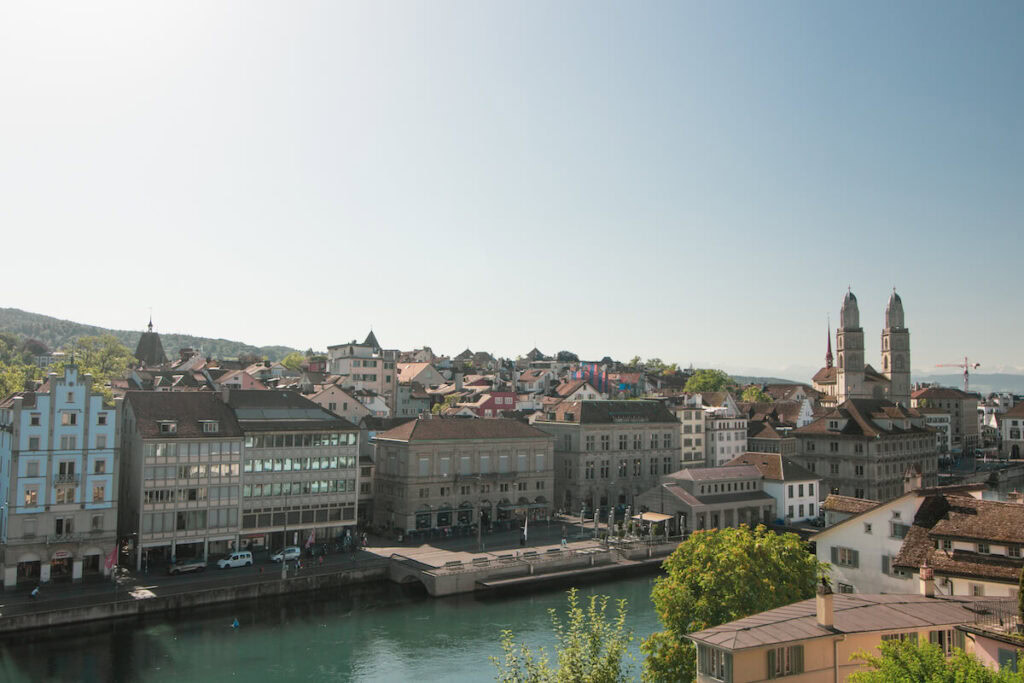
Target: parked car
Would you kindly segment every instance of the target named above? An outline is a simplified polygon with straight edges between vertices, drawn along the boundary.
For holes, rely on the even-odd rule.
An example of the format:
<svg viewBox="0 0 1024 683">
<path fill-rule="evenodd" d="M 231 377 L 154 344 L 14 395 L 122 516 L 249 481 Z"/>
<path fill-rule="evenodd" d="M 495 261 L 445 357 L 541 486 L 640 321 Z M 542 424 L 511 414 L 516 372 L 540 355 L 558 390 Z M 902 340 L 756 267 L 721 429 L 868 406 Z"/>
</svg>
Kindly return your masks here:
<svg viewBox="0 0 1024 683">
<path fill-rule="evenodd" d="M 278 562 L 298 559 L 301 555 L 301 549 L 295 546 L 289 546 L 272 554 L 270 559 L 275 562 Z"/>
<path fill-rule="evenodd" d="M 175 575 L 194 572 L 201 572 L 205 571 L 207 564 L 205 560 L 200 559 L 188 560 L 172 564 L 168 566 L 167 571 L 168 575 Z"/>
<path fill-rule="evenodd" d="M 253 564 L 253 557 L 251 551 L 236 551 L 225 557 L 218 560 L 217 565 L 219 569 L 224 569 L 232 567 L 238 567 L 249 566 Z"/>
</svg>

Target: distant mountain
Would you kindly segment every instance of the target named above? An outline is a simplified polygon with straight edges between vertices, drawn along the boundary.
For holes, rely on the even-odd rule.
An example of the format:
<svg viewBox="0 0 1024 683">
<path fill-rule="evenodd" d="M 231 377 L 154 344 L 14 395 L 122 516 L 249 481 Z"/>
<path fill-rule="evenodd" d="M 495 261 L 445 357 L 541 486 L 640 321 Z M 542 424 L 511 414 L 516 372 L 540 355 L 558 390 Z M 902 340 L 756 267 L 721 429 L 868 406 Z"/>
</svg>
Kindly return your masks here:
<svg viewBox="0 0 1024 683">
<path fill-rule="evenodd" d="M 41 341 L 53 350 L 60 350 L 78 337 L 111 334 L 118 338 L 124 345 L 134 351 L 142 331 L 115 330 L 84 324 L 11 308 L 0 308 L 0 331 L 10 332 Z M 160 333 L 162 344 L 169 357 L 173 357 L 179 348 L 201 349 L 204 354 L 214 358 L 236 358 L 243 354 L 254 354 L 267 357 L 271 361 L 279 360 L 296 349 L 284 346 L 270 346 L 258 347 L 236 341 L 198 337 L 189 335 Z"/>
<path fill-rule="evenodd" d="M 1017 394 L 1024 393 L 1024 375 L 1007 373 L 971 373 L 969 379 L 970 391 L 981 393 L 983 396 L 995 392 L 1009 392 Z M 928 382 L 961 389 L 963 388 L 963 373 L 953 374 L 928 374 L 922 375 L 914 373 L 912 377 L 914 382 Z"/>
<path fill-rule="evenodd" d="M 731 375 L 731 376 L 741 387 L 750 384 L 804 384 L 804 382 L 798 382 L 787 379 L 781 379 L 773 377 L 766 377 Z"/>
</svg>

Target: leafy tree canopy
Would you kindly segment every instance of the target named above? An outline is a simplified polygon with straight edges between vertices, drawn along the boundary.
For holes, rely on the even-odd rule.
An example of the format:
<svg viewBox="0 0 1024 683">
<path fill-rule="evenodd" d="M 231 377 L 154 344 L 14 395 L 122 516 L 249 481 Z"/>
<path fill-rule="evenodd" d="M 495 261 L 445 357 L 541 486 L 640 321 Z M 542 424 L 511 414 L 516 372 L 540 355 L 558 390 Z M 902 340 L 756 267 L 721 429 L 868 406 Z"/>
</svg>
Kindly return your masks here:
<svg viewBox="0 0 1024 683">
<path fill-rule="evenodd" d="M 735 381 L 727 374 L 723 371 L 715 369 L 701 369 L 691 376 L 684 387 L 684 391 L 689 392 L 707 392 L 730 391 L 735 390 L 736 386 Z"/>
<path fill-rule="evenodd" d="M 738 528 L 730 528 L 695 532 L 670 555 L 663 564 L 666 575 L 658 579 L 652 592 L 652 599 L 665 630 L 654 634 L 643 643 L 642 650 L 647 656 L 644 665 L 644 679 L 655 681 L 689 681 L 694 679 L 694 646 L 682 637 L 686 634 L 812 597 L 815 592 L 816 579 L 825 569 L 796 534 L 774 534 L 762 524 L 753 529 L 743 525 Z"/>
<path fill-rule="evenodd" d="M 749 402 L 772 402 L 773 400 L 771 396 L 763 391 L 758 385 L 750 385 L 743 390 L 741 397 L 742 401 Z"/>
<path fill-rule="evenodd" d="M 285 356 L 281 361 L 282 365 L 291 370 L 296 371 L 300 370 L 302 366 L 306 361 L 306 356 L 300 352 L 294 351 Z"/>
<path fill-rule="evenodd" d="M 856 652 L 852 658 L 871 668 L 853 673 L 848 679 L 853 683 L 1024 683 L 1024 675 L 1012 671 L 1008 668 L 996 671 L 987 667 L 975 657 L 959 649 L 948 659 L 937 645 L 925 642 L 891 640 L 880 643 L 880 656 L 863 651 Z"/>
<path fill-rule="evenodd" d="M 587 607 L 580 606 L 576 589 L 570 589 L 567 598 L 567 610 L 563 620 L 554 608 L 549 611 L 556 640 L 556 652 L 557 668 L 552 668 L 543 647 L 535 652 L 524 644 L 516 645 L 514 635 L 509 631 L 502 631 L 501 644 L 504 656 L 491 658 L 499 673 L 496 679 L 503 683 L 579 683 L 583 682 L 610 683 L 632 680 L 627 662 L 630 657 L 627 651 L 634 634 L 625 626 L 627 607 L 625 599 L 618 602 L 615 616 L 608 616 L 607 611 L 610 600 L 608 596 L 591 596 Z"/>
<path fill-rule="evenodd" d="M 556 355 L 556 360 L 560 362 L 579 362 L 579 358 L 577 354 L 571 352 L 566 350 L 561 350 Z"/>
<path fill-rule="evenodd" d="M 112 401 L 113 395 L 109 385 L 111 380 L 123 377 L 127 369 L 135 360 L 131 351 L 121 343 L 114 335 L 106 334 L 96 337 L 87 336 L 76 339 L 71 348 L 71 352 L 60 362 L 51 367 L 52 371 L 63 373 L 64 367 L 74 362 L 77 366 L 80 374 L 93 374 L 93 391 L 102 393 L 108 402 Z"/>
</svg>

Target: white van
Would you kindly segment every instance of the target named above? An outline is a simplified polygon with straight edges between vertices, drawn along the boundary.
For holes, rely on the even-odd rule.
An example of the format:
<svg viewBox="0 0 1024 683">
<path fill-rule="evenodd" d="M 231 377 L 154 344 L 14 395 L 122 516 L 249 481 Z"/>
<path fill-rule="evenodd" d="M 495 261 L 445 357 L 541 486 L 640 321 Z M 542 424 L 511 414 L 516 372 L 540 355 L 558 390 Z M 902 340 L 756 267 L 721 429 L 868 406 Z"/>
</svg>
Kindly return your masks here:
<svg viewBox="0 0 1024 683">
<path fill-rule="evenodd" d="M 236 551 L 225 557 L 218 560 L 217 565 L 219 569 L 225 569 L 231 567 L 239 567 L 248 566 L 253 564 L 253 557 L 251 551 Z"/>
</svg>

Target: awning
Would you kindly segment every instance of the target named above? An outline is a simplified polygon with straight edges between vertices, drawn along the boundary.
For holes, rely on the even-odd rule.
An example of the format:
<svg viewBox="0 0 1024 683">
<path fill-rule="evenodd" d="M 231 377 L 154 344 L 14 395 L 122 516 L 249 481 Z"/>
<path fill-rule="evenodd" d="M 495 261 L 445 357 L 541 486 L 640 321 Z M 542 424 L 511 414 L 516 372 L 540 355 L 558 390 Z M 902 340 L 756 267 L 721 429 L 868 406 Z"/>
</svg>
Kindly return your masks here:
<svg viewBox="0 0 1024 683">
<path fill-rule="evenodd" d="M 636 520 L 658 523 L 673 519 L 672 515 L 653 512 L 645 512 L 631 517 Z"/>
</svg>

